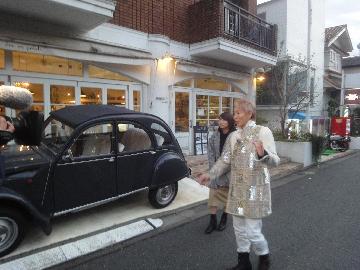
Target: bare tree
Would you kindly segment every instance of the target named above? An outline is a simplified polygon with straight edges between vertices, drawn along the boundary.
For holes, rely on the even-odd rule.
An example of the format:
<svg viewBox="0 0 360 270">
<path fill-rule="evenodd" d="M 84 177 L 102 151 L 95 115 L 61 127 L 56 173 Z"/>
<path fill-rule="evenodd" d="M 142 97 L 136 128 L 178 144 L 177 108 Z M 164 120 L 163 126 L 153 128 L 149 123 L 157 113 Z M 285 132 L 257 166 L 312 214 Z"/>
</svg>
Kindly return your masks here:
<svg viewBox="0 0 360 270">
<path fill-rule="evenodd" d="M 295 116 L 299 112 L 306 111 L 309 105 L 313 105 L 314 95 L 314 79 L 310 78 L 308 81 L 308 76 L 311 76 L 312 68 L 307 65 L 305 59 L 300 59 L 296 61 L 289 58 L 286 58 L 278 61 L 276 66 L 271 67 L 266 73 L 267 80 L 258 87 L 257 98 L 261 100 L 265 96 L 269 97 L 261 102 L 261 105 L 273 105 L 278 106 L 278 115 L 280 119 L 281 132 L 284 137 L 287 137 L 287 133 L 291 123 L 286 124 L 286 120 Z M 270 104 L 266 104 L 267 100 Z"/>
</svg>

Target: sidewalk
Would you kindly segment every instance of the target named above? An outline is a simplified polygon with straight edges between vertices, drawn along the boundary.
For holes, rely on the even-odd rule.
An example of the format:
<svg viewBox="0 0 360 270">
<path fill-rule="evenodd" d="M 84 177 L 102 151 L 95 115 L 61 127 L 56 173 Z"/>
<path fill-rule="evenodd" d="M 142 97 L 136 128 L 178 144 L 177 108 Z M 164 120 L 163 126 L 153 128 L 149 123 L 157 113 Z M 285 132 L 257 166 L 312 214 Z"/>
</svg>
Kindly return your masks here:
<svg viewBox="0 0 360 270">
<path fill-rule="evenodd" d="M 24 261 L 33 261 L 31 256 L 48 251 L 53 250 L 58 247 L 70 245 L 79 240 L 102 234 L 121 227 L 132 226 L 132 224 L 146 221 L 150 218 L 161 218 L 164 225 L 158 228 L 154 228 L 152 233 L 146 233 L 145 238 L 167 229 L 190 221 L 195 218 L 200 217 L 207 214 L 207 208 L 205 204 L 208 198 L 208 188 L 201 186 L 195 181 L 189 178 L 185 178 L 179 182 L 179 189 L 178 194 L 174 202 L 169 206 L 163 209 L 155 209 L 151 207 L 147 200 L 147 192 L 142 192 L 119 200 L 112 203 L 85 211 L 58 218 L 53 221 L 53 233 L 49 236 L 45 236 L 39 228 L 30 228 L 28 233 L 23 242 L 15 251 L 6 257 L 0 259 L 0 269 L 4 269 L 5 265 L 12 264 Z M 305 170 L 301 164 L 291 162 L 284 158 L 281 165 L 275 168 L 270 168 L 270 172 L 272 176 L 272 180 L 277 180 L 298 171 Z M 207 160 L 207 156 L 190 156 L 186 157 L 193 172 L 193 176 L 198 173 L 206 172 L 208 168 Z M 324 162 L 356 153 L 355 149 L 349 151 L 335 154 L 330 156 L 322 157 L 322 162 Z M 93 252 L 98 250 L 94 247 Z M 83 249 L 88 250 L 87 246 Z M 136 236 L 135 240 L 140 238 Z M 114 242 L 113 245 L 118 244 Z"/>
<path fill-rule="evenodd" d="M 280 162 L 279 166 L 275 167 L 269 167 L 271 177 L 273 181 L 274 180 L 284 177 L 297 171 L 305 169 L 301 163 L 291 162 L 288 158 L 280 157 Z M 196 156 L 187 156 L 185 157 L 188 163 L 188 166 L 191 168 L 193 177 L 194 176 L 195 178 L 198 174 L 207 172 L 209 168 L 208 169 L 208 164 L 207 155 L 200 155 Z M 320 163 L 339 158 L 350 155 L 356 153 L 356 150 L 348 150 L 344 152 L 339 152 L 328 156 L 322 155 L 320 161 Z"/>
</svg>

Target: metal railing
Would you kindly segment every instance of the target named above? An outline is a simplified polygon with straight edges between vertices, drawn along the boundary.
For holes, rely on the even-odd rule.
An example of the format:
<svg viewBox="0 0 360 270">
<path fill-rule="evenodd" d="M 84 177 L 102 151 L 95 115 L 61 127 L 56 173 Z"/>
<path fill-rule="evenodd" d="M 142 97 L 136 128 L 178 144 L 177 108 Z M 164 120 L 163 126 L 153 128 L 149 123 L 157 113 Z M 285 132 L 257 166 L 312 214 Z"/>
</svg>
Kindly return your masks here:
<svg viewBox="0 0 360 270">
<path fill-rule="evenodd" d="M 276 47 L 275 30 L 274 26 L 255 16 L 238 6 L 228 1 L 224 1 L 224 34 L 236 39 L 243 40 L 270 51 L 275 53 Z"/>
</svg>

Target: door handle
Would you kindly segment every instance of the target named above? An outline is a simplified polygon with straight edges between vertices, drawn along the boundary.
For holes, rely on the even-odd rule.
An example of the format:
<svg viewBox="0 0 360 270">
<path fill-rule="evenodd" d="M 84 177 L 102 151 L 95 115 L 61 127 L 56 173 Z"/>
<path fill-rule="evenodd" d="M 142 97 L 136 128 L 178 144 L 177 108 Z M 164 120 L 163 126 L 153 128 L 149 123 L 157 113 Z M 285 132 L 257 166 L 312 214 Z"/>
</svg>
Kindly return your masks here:
<svg viewBox="0 0 360 270">
<path fill-rule="evenodd" d="M 112 156 L 109 160 L 109 162 L 114 162 L 115 160 L 114 156 L 113 158 Z"/>
<path fill-rule="evenodd" d="M 156 154 L 156 151 L 150 151 L 151 154 Z"/>
</svg>

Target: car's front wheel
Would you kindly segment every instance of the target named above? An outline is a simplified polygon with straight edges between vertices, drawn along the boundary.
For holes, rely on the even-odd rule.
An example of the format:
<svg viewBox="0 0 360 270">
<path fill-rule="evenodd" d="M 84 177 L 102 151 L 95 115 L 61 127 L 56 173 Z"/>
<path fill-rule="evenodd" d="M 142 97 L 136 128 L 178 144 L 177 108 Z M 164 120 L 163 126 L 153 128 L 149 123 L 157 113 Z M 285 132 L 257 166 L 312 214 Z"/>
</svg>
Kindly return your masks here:
<svg viewBox="0 0 360 270">
<path fill-rule="evenodd" d="M 15 209 L 6 207 L 7 208 L 0 208 L 0 257 L 8 254 L 12 251 L 19 245 L 23 238 L 25 234 L 25 220 L 23 216 L 20 212 Z"/>
<path fill-rule="evenodd" d="M 163 208 L 167 206 L 175 199 L 178 189 L 178 183 L 176 182 L 171 184 L 155 188 L 150 190 L 148 195 L 151 205 L 155 207 L 156 208 Z"/>
</svg>

